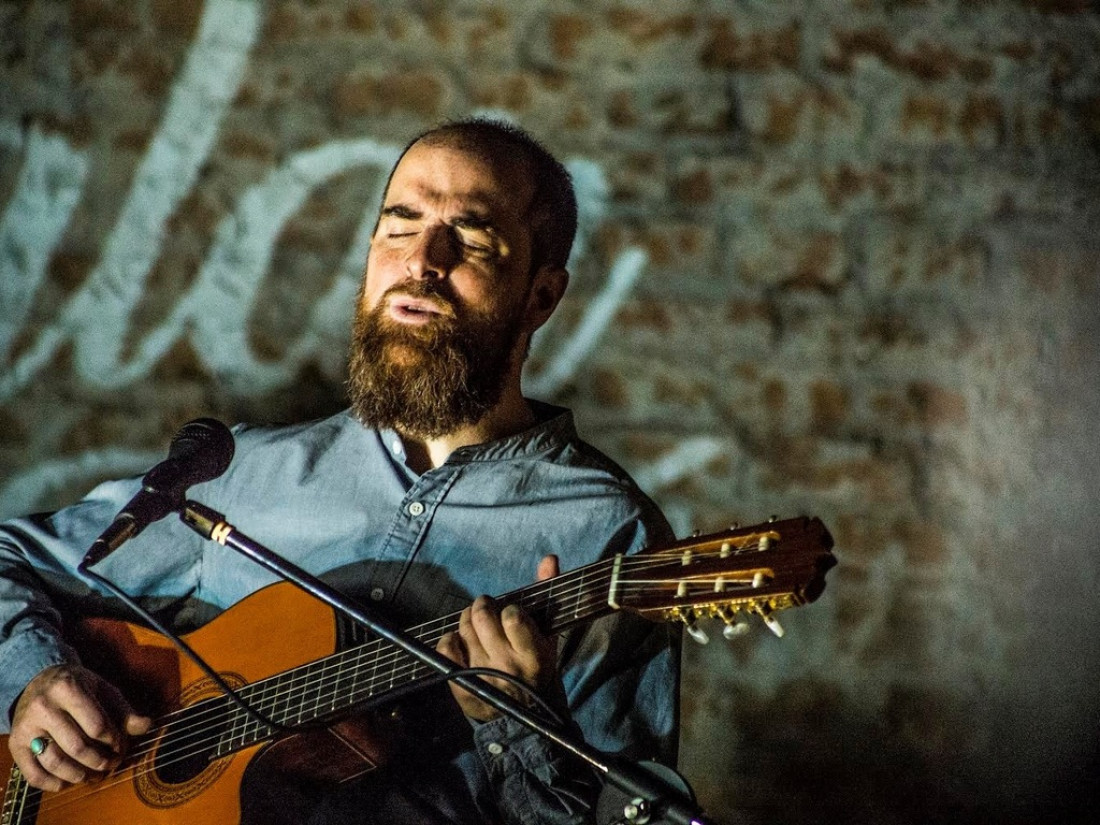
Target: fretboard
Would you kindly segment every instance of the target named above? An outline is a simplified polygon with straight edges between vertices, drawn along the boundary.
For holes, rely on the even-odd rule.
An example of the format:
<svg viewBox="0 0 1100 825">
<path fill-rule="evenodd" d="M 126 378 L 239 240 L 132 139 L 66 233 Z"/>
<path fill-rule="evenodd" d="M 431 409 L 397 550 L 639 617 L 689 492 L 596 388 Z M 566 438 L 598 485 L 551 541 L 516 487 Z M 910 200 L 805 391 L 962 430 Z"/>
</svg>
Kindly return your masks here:
<svg viewBox="0 0 1100 825">
<path fill-rule="evenodd" d="M 432 668 L 386 642 L 373 640 L 241 687 L 237 694 L 264 717 L 286 729 L 340 716 L 360 704 L 434 673 Z M 612 561 L 606 559 L 496 598 L 498 605 L 516 604 L 522 606 L 546 634 L 558 634 L 574 624 L 590 621 L 612 611 L 607 598 Z M 171 725 L 199 726 L 212 733 L 205 736 L 213 759 L 270 739 L 279 731 L 250 715 L 223 695 L 192 704 L 177 714 Z M 407 632 L 433 649 L 443 635 L 458 628 L 459 612 L 413 627 Z M 180 718 L 180 714 L 191 717 L 192 722 Z"/>
</svg>

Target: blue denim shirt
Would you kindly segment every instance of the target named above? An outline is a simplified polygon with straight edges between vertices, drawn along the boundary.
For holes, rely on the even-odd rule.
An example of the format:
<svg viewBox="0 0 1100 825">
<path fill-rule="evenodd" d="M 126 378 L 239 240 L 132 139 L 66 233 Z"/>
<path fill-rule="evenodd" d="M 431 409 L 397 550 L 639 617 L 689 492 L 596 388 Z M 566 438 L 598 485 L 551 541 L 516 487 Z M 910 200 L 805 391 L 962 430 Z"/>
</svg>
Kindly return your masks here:
<svg viewBox="0 0 1100 825">
<path fill-rule="evenodd" d="M 520 435 L 456 450 L 443 465 L 420 475 L 407 468 L 400 438 L 393 432 L 364 429 L 349 412 L 291 427 L 237 427 L 235 459 L 223 477 L 192 487 L 188 496 L 221 512 L 240 530 L 405 627 L 463 609 L 478 593 L 501 594 L 531 583 L 538 560 L 548 553 L 558 554 L 563 572 L 615 553 L 628 553 L 672 538 L 665 519 L 619 467 L 578 437 L 569 412 L 535 403 L 541 423 Z M 421 750 L 372 782 L 390 781 L 447 821 L 583 822 L 595 788 L 589 771 L 508 718 L 456 727 L 437 720 L 459 711 L 443 693 L 439 702 L 415 700 L 428 731 L 451 731 L 425 740 Z M 139 479 L 101 484 L 79 503 L 52 514 L 16 519 L 0 526 L 0 706 L 10 708 L 27 682 L 45 666 L 78 658 L 61 635 L 62 613 L 93 613 L 130 618 L 111 599 L 74 578 L 74 567 L 90 544 L 141 485 Z M 609 753 L 676 764 L 679 651 L 677 631 L 618 613 L 563 636 L 561 673 L 572 718 L 591 745 Z M 151 525 L 96 568 L 182 631 L 193 629 L 274 580 L 274 576 L 228 548 L 204 540 L 171 517 Z M 332 820 L 341 822 L 340 803 L 327 801 L 313 810 L 332 809 Z M 374 804 L 350 791 L 345 808 Z"/>
</svg>

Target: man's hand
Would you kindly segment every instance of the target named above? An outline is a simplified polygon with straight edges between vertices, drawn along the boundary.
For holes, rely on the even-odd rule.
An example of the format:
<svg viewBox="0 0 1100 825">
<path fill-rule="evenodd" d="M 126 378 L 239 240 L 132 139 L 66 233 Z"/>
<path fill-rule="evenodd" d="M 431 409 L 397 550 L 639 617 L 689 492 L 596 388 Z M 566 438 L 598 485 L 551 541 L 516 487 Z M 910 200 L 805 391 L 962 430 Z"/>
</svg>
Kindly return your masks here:
<svg viewBox="0 0 1100 825">
<path fill-rule="evenodd" d="M 497 669 L 518 677 L 544 695 L 551 691 L 563 692 L 556 671 L 557 645 L 555 640 L 541 634 L 530 617 L 514 604 L 499 610 L 491 598 L 481 595 L 461 614 L 458 631 L 446 634 L 437 645 L 438 651 L 463 667 L 484 667 Z M 487 721 L 499 715 L 498 711 L 452 682 L 451 690 L 464 714 L 477 721 Z M 537 580 L 542 581 L 558 575 L 558 558 L 550 554 L 541 560 L 537 572 Z M 515 686 L 502 680 L 488 679 L 492 684 L 525 704 L 529 698 Z"/>
<path fill-rule="evenodd" d="M 128 736 L 144 733 L 151 727 L 152 719 L 136 714 L 116 688 L 91 671 L 78 665 L 56 665 L 43 670 L 26 687 L 15 706 L 8 744 L 14 759 L 30 785 L 50 792 L 96 777 L 116 766 L 125 752 Z M 37 757 L 31 752 L 31 741 L 37 738 L 45 739 L 46 746 Z"/>
</svg>

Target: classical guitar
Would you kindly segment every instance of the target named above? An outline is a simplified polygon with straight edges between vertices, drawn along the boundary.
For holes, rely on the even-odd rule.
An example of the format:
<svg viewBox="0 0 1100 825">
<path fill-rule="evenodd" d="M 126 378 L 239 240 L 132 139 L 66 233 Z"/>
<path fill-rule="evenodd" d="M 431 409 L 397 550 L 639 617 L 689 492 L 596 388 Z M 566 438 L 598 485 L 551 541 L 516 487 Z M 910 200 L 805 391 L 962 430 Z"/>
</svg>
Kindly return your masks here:
<svg viewBox="0 0 1100 825">
<path fill-rule="evenodd" d="M 279 584 L 263 589 L 184 638 L 250 704 L 279 726 L 310 725 L 310 732 L 285 734 L 256 720 L 224 696 L 212 682 L 163 637 L 142 627 L 112 620 L 84 620 L 73 637 L 81 651 L 97 651 L 96 666 L 145 709 L 158 708 L 155 730 L 133 741 L 125 762 L 103 779 L 51 793 L 31 788 L 11 761 L 5 736 L 0 756 L 10 768 L 0 825 L 99 825 L 118 822 L 128 825 L 173 825 L 238 822 L 241 815 L 240 790 L 246 768 L 259 759 L 279 759 L 281 768 L 339 781 L 369 769 L 381 758 L 353 713 L 362 703 L 429 675 L 427 667 L 379 640 L 337 651 L 337 623 L 333 611 L 290 585 Z M 835 564 L 828 532 L 817 518 L 797 518 L 685 539 L 635 555 L 605 559 L 499 597 L 498 602 L 521 604 L 547 632 L 555 633 L 621 609 L 657 620 L 682 622 L 695 632 L 698 619 L 713 618 L 734 629 L 750 613 L 774 623 L 774 612 L 813 601 L 823 591 L 825 573 Z M 458 613 L 414 627 L 411 632 L 430 645 L 457 626 Z M 327 737 L 324 746 L 295 747 L 303 737 Z M 311 754 L 325 753 L 324 764 L 316 764 Z"/>
</svg>

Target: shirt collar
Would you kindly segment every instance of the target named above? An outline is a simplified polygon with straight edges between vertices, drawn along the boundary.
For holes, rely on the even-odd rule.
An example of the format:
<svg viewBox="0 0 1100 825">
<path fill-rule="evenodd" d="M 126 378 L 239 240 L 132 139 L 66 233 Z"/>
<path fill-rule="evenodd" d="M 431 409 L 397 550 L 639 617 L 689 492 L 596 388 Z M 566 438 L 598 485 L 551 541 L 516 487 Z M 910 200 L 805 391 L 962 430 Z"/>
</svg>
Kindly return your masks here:
<svg viewBox="0 0 1100 825">
<path fill-rule="evenodd" d="M 456 449 L 442 466 L 504 460 L 538 455 L 556 449 L 577 438 L 572 411 L 565 408 L 530 399 L 526 399 L 537 419 L 537 423 L 524 431 L 504 438 Z M 400 436 L 392 429 L 378 430 L 379 436 L 387 447 L 401 443 Z"/>
</svg>

